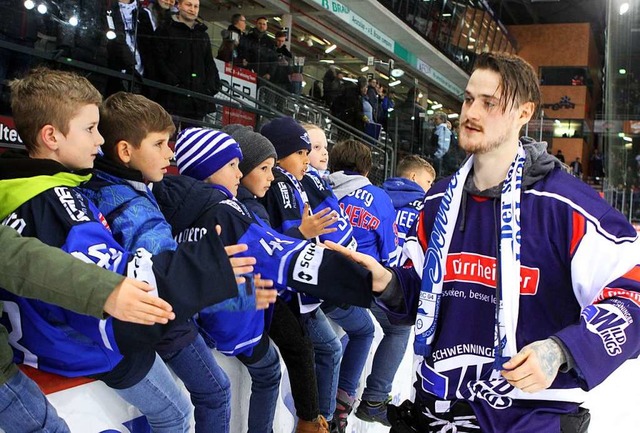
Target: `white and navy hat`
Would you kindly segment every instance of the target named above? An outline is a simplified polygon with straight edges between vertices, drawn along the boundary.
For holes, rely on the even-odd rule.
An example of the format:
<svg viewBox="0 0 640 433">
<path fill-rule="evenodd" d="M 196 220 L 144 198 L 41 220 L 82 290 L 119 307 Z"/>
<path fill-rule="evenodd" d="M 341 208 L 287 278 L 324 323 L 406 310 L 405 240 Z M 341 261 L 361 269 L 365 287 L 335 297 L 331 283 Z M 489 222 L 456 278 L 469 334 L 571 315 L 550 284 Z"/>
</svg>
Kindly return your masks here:
<svg viewBox="0 0 640 433">
<path fill-rule="evenodd" d="M 242 161 L 242 152 L 237 142 L 230 136 L 224 132 L 205 128 L 189 128 L 181 131 L 177 138 L 175 146 L 175 155 L 177 164 L 180 174 L 186 175 L 202 181 L 207 178 L 217 171 L 234 158 L 238 158 Z"/>
</svg>

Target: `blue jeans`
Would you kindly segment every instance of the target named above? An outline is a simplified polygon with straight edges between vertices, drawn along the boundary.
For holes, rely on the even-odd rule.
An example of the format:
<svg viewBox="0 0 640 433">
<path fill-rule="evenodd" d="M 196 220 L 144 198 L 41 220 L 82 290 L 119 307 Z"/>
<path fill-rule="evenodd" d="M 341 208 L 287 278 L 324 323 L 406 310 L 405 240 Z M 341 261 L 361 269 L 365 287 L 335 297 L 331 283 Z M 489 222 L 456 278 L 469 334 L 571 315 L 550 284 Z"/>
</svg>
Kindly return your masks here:
<svg viewBox="0 0 640 433">
<path fill-rule="evenodd" d="M 336 403 L 335 399 L 337 392 L 340 364 L 342 353 L 342 346 L 338 338 L 322 310 L 318 308 L 314 313 L 301 314 L 301 322 L 313 343 L 314 349 L 319 400 L 319 406 L 320 412 L 327 420 L 331 420 L 335 411 Z"/>
<path fill-rule="evenodd" d="M 276 406 L 278 397 L 281 377 L 281 368 L 278 354 L 274 345 L 270 343 L 269 348 L 265 355 L 258 361 L 252 364 L 244 364 L 247 368 L 252 380 L 250 403 L 249 408 L 248 429 L 248 433 L 272 433 Z"/>
<path fill-rule="evenodd" d="M 139 409 L 146 417 L 154 433 L 188 433 L 190 428 L 191 405 L 184 394 L 178 386 L 168 369 L 160 357 L 156 355 L 155 361 L 151 369 L 143 379 L 131 388 L 113 390 L 125 400 Z"/>
<path fill-rule="evenodd" d="M 20 371 L 0 387 L 0 427 L 7 433 L 41 432 L 48 433 L 70 433 L 70 429 L 46 398 L 34 382 Z"/>
<path fill-rule="evenodd" d="M 164 356 L 166 363 L 184 383 L 190 395 L 194 407 L 195 429 L 196 433 L 202 433 L 214 431 L 228 433 L 230 428 L 230 413 L 231 401 L 230 381 L 226 374 L 217 363 L 211 351 L 206 345 L 202 336 L 198 335 L 192 343 L 179 351 Z"/>
<path fill-rule="evenodd" d="M 337 308 L 326 315 L 342 328 L 347 335 L 348 340 L 344 349 L 342 360 L 340 366 L 340 373 L 339 377 L 338 388 L 343 390 L 350 396 L 355 396 L 359 380 L 367 360 L 369 352 L 374 336 L 375 328 L 371 317 L 367 309 L 351 306 L 347 309 Z"/>
<path fill-rule="evenodd" d="M 372 302 L 371 312 L 379 323 L 382 328 L 384 335 L 376 350 L 373 360 L 371 372 L 366 381 L 366 386 L 361 398 L 370 401 L 384 401 L 390 393 L 392 388 L 392 384 L 397 370 L 404 356 L 408 343 L 411 326 L 405 325 L 395 325 L 391 324 L 383 310 L 376 304 Z"/>
</svg>

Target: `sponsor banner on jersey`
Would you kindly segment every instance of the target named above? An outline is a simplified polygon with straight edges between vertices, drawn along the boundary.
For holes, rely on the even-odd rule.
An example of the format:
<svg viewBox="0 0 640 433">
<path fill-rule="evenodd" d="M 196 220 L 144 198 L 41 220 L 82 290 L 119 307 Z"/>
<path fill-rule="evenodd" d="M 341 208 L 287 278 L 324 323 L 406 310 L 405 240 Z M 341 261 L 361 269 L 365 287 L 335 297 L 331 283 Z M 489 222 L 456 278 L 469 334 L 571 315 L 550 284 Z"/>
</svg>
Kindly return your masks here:
<svg viewBox="0 0 640 433">
<path fill-rule="evenodd" d="M 446 273 L 444 279 L 445 282 L 467 282 L 480 284 L 492 288 L 496 288 L 496 281 L 497 263 L 496 258 L 473 253 L 450 253 L 447 258 Z M 521 267 L 520 295 L 535 295 L 538 289 L 540 274 L 540 269 L 522 266 Z"/>
<path fill-rule="evenodd" d="M 636 305 L 640 307 L 640 293 L 632 291 L 616 288 L 611 288 L 605 287 L 600 293 L 596 299 L 595 298 L 594 304 L 599 303 L 607 299 L 614 298 L 621 298 L 626 299 L 632 302 Z"/>
<path fill-rule="evenodd" d="M 607 353 L 611 356 L 615 356 L 622 353 L 622 347 L 627 339 L 625 330 L 631 322 L 631 318 L 626 316 L 617 306 L 606 304 L 601 304 L 597 305 L 590 305 L 583 310 L 581 315 L 586 324 L 586 328 L 591 332 L 600 337 Z"/>
<path fill-rule="evenodd" d="M 324 252 L 324 248 L 319 247 L 315 244 L 310 243 L 300 252 L 294 266 L 293 276 L 294 280 L 312 285 L 318 285 L 318 275 Z"/>
</svg>

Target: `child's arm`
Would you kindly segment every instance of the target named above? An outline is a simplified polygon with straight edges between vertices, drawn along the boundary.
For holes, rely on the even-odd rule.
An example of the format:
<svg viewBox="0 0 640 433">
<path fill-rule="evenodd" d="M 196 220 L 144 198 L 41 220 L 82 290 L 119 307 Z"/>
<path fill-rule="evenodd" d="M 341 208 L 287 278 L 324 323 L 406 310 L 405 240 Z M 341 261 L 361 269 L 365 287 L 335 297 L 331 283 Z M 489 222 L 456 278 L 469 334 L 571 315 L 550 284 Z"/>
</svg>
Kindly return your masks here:
<svg viewBox="0 0 640 433">
<path fill-rule="evenodd" d="M 136 281 L 82 262 L 59 249 L 45 245 L 37 239 L 20 237 L 17 232 L 6 226 L 0 226 L 0 286 L 20 296 L 40 299 L 80 313 L 102 318 L 104 312 L 121 320 L 142 324 L 165 323 L 174 316 L 170 305 L 163 300 L 148 293 L 154 289 L 144 282 Z"/>
</svg>

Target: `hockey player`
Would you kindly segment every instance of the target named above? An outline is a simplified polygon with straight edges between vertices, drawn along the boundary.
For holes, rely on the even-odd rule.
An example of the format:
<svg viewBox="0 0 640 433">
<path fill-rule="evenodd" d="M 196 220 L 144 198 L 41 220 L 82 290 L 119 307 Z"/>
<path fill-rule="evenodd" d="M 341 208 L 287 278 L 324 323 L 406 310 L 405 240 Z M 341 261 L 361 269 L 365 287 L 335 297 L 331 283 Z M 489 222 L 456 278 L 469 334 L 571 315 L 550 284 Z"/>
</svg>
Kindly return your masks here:
<svg viewBox="0 0 640 433">
<path fill-rule="evenodd" d="M 167 143 L 175 130 L 171 117 L 160 105 L 140 95 L 119 92 L 107 98 L 101 106 L 99 130 L 105 141 L 102 147 L 105 156 L 97 159 L 96 164 L 97 170 L 92 180 L 83 186 L 82 190 L 106 218 L 115 237 L 124 248 L 131 251 L 143 248 L 153 254 L 178 249 L 178 243 L 173 239 L 171 227 L 162 214 L 151 191 L 145 182 L 160 182 L 174 154 Z M 226 374 L 218 364 L 191 320 L 172 330 L 155 348 L 158 353 L 185 384 L 195 408 L 194 413 L 196 432 L 229 431 L 231 398 L 230 383 Z M 276 292 L 272 290 L 260 290 L 255 293 L 256 303 L 263 309 L 275 300 Z M 218 310 L 224 305 L 219 304 L 214 307 Z"/>
<path fill-rule="evenodd" d="M 86 170 L 92 167 L 102 139 L 97 129 L 101 95 L 87 80 L 72 73 L 39 69 L 24 78 L 12 82 L 12 107 L 17 128 L 28 152 L 5 152 L 0 159 L 0 195 L 0 216 L 5 224 L 18 228 L 22 235 L 36 237 L 50 245 L 59 247 L 82 260 L 153 283 L 161 296 L 173 306 L 176 317 L 174 323 L 182 323 L 202 308 L 237 295 L 235 278 L 219 238 L 210 235 L 202 244 L 178 253 L 165 253 L 153 256 L 143 248 L 131 254 L 117 244 L 101 214 L 77 189 L 91 177 Z M 151 346 L 166 332 L 158 327 L 135 327 L 110 318 L 99 320 L 44 303 L 19 297 L 2 290 L 0 299 L 15 303 L 22 328 L 22 338 L 13 343 L 16 361 L 65 376 L 90 376 L 103 381 L 145 414 L 155 432 L 174 432 L 189 431 L 190 405 Z M 206 253 L 211 257 L 206 269 L 198 268 L 193 256 Z M 223 286 L 214 288 L 210 284 L 215 278 Z"/>
<path fill-rule="evenodd" d="M 181 132 L 176 143 L 176 158 L 181 174 L 207 182 L 196 182 L 168 177 L 156 190 L 157 198 L 179 241 L 191 241 L 219 223 L 224 229 L 221 236 L 225 242 L 234 243 L 239 241 L 252 246 L 251 254 L 257 256 L 256 272 L 272 279 L 283 296 L 287 296 L 289 287 L 317 295 L 321 293 L 333 299 L 344 299 L 348 302 L 366 304 L 371 292 L 359 285 L 368 280 L 368 275 L 332 253 L 326 255 L 325 250 L 307 242 L 278 235 L 256 217 L 237 200 L 236 196 L 242 174 L 239 169 L 242 154 L 237 143 L 224 132 L 201 128 L 191 128 Z M 200 325 L 224 354 L 237 356 L 247 367 L 253 380 L 249 419 L 249 432 L 269 431 L 272 427 L 280 377 L 278 356 L 264 332 L 265 315 L 254 313 L 250 315 L 209 314 L 205 311 L 200 314 Z M 353 282 L 344 285 L 345 290 L 329 292 L 330 282 L 348 279 Z"/>
<path fill-rule="evenodd" d="M 396 410 L 389 409 L 393 432 L 418 431 L 431 432 L 434 426 L 460 432 L 586 432 L 589 421 L 587 410 L 580 407 L 585 391 L 591 390 L 628 359 L 637 356 L 640 350 L 640 320 L 638 263 L 639 249 L 638 234 L 624 217 L 603 201 L 593 189 L 566 173 L 546 151 L 546 144 L 519 138 L 521 128 L 535 115 L 540 103 L 539 80 L 533 68 L 520 57 L 503 53 L 483 53 L 478 57 L 466 90 L 460 117 L 460 146 L 472 155 L 455 175 L 436 184 L 428 193 L 413 234 L 404 246 L 409 259 L 402 267 L 386 269 L 365 256 L 342 250 L 374 271 L 374 290 L 382 293 L 377 301 L 385 305 L 390 319 L 397 323 L 416 324 L 415 353 L 423 358 L 418 370 L 415 402 L 406 401 Z"/>
</svg>

